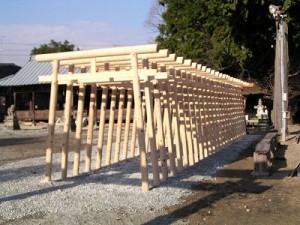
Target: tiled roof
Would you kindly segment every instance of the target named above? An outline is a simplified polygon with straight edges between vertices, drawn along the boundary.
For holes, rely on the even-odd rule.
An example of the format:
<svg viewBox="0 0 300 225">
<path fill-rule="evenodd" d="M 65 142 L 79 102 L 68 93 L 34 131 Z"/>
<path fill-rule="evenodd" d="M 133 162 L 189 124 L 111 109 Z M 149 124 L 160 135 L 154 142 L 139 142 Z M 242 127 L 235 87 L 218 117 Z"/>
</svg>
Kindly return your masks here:
<svg viewBox="0 0 300 225">
<path fill-rule="evenodd" d="M 0 79 L 0 86 L 17 86 L 32 85 L 41 84 L 43 83 L 39 81 L 39 76 L 42 75 L 48 75 L 52 74 L 52 64 L 49 62 L 44 62 L 42 63 L 34 61 L 28 61 L 15 75 L 11 75 L 7 77 Z M 67 73 L 66 69 L 62 67 L 60 70 L 60 73 Z M 43 82 L 44 83 L 49 83 L 47 82 Z"/>
<path fill-rule="evenodd" d="M 16 65 L 12 63 L 0 63 L 0 78 L 6 77 L 13 74 L 17 73 L 18 71 L 21 67 Z"/>
</svg>

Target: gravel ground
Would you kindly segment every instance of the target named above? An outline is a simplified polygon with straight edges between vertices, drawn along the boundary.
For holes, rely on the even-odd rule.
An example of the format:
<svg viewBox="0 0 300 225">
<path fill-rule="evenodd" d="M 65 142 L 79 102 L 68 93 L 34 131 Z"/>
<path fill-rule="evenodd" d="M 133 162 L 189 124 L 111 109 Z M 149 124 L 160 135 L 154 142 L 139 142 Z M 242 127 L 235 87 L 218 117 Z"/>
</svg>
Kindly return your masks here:
<svg viewBox="0 0 300 225">
<path fill-rule="evenodd" d="M 39 157 L 7 163 L 0 166 L 0 224 L 124 224 L 139 224 L 146 223 L 157 216 L 165 214 L 164 207 L 171 206 L 177 204 L 185 197 L 192 193 L 192 187 L 200 181 L 214 179 L 210 176 L 215 174 L 218 169 L 235 160 L 241 152 L 257 141 L 261 137 L 258 135 L 247 135 L 240 140 L 201 161 L 195 165 L 161 183 L 158 187 L 153 187 L 146 193 L 141 190 L 140 183 L 139 160 L 135 158 L 123 161 L 95 172 L 64 180 L 59 180 L 60 153 L 54 154 L 53 177 L 53 182 L 43 182 L 45 157 Z M 39 130 L 32 130 L 32 135 L 46 132 Z M 149 180 L 152 184 L 151 174 Z M 72 157 L 72 152 L 69 157 Z"/>
</svg>

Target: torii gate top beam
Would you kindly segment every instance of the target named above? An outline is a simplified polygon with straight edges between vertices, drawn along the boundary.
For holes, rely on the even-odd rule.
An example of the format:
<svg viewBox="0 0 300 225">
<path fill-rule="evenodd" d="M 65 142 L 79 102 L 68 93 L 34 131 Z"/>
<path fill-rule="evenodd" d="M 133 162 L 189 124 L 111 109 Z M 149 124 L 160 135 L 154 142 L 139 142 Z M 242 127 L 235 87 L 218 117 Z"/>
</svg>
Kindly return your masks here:
<svg viewBox="0 0 300 225">
<path fill-rule="evenodd" d="M 169 54 L 168 49 L 161 49 L 160 51 L 158 44 L 151 44 L 147 45 L 144 45 L 121 47 L 101 49 L 78 51 L 57 53 L 35 55 L 35 60 L 39 62 L 43 62 L 57 60 L 59 61 L 60 66 L 91 67 L 91 61 L 95 62 L 98 69 L 97 74 L 98 79 L 95 79 L 95 83 L 99 82 L 99 76 L 101 76 L 101 72 L 106 71 L 103 75 L 108 74 L 107 70 L 117 70 L 114 72 L 116 76 L 123 71 L 128 71 L 131 69 L 130 54 L 137 54 L 138 66 L 139 69 L 145 69 L 144 66 L 143 60 L 147 59 L 151 70 L 151 65 L 155 65 L 157 72 L 156 74 L 161 72 L 159 68 L 164 67 L 168 73 L 169 69 L 174 68 L 175 70 L 184 71 L 200 77 L 204 77 L 215 81 L 229 84 L 233 86 L 246 87 L 253 87 L 252 83 L 245 82 L 214 70 L 205 66 L 196 63 L 189 59 L 185 59 L 182 57 L 178 57 L 174 54 Z M 49 81 L 51 80 L 50 76 L 41 76 L 40 81 Z M 93 82 L 93 80 L 90 76 L 87 83 Z M 67 78 L 72 75 L 64 75 L 66 80 Z M 109 65 L 116 68 L 108 68 L 107 65 Z M 81 82 L 84 82 L 84 77 L 82 77 Z M 165 76 L 161 76 L 161 79 L 165 79 Z"/>
</svg>

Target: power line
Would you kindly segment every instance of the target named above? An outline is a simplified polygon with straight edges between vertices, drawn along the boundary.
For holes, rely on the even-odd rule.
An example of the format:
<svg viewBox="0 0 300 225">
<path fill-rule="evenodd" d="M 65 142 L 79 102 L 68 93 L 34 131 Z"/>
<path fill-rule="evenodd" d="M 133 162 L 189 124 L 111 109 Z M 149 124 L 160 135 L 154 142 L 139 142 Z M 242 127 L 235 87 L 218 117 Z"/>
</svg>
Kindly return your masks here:
<svg viewBox="0 0 300 225">
<path fill-rule="evenodd" d="M 125 46 L 127 45 L 115 44 L 77 44 L 77 46 L 94 47 L 92 46 L 105 47 L 118 47 Z M 5 45 L 3 44 L 10 45 L 17 45 L 34 46 L 41 45 L 43 44 L 31 43 L 27 43 L 11 42 L 4 42 L 1 44 Z"/>
<path fill-rule="evenodd" d="M 17 43 L 7 42 L 3 42 L 3 44 L 10 45 L 26 45 L 33 46 L 38 45 L 40 44 L 36 44 L 24 43 Z"/>
<path fill-rule="evenodd" d="M 24 56 L 28 57 L 31 55 L 29 54 L 25 55 L 27 54 L 1 54 L 4 56 L 19 56 L 26 57 Z"/>
<path fill-rule="evenodd" d="M 5 49 L 7 48 L 3 49 L 2 48 L 3 52 L 17 52 L 15 51 L 20 52 L 27 52 L 31 50 L 27 49 Z"/>
<path fill-rule="evenodd" d="M 30 56 L 30 54 L 10 54 L 4 53 L 1 55 L 6 56 Z"/>
</svg>

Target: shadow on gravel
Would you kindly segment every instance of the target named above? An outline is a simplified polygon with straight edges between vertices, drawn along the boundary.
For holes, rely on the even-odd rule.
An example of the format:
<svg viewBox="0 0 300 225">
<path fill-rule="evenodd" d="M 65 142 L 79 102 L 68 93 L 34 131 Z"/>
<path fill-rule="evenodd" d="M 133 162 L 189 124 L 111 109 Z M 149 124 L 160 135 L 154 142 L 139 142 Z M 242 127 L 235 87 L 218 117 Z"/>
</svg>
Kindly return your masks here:
<svg viewBox="0 0 300 225">
<path fill-rule="evenodd" d="M 47 194 L 47 193 L 59 190 L 63 190 L 75 187 L 81 185 L 89 183 L 111 184 L 111 183 L 120 185 L 125 186 L 140 186 L 140 179 L 128 178 L 129 174 L 139 172 L 139 166 L 138 159 L 130 159 L 110 166 L 104 167 L 100 170 L 89 173 L 84 173 L 80 175 L 75 177 L 71 177 L 63 180 L 53 180 L 53 183 L 42 183 L 43 175 L 45 171 L 45 165 L 23 167 L 11 170 L 4 170 L 0 171 L 0 184 L 3 182 L 8 182 L 13 180 L 17 180 L 28 179 L 28 177 L 37 176 L 41 178 L 40 189 L 10 196 L 6 197 L 0 198 L 0 203 L 2 202 L 23 199 L 37 195 Z M 53 166 L 57 171 L 59 165 L 54 164 Z M 54 185 L 46 188 L 42 188 L 42 186 L 51 186 L 49 185 Z M 36 183 L 36 178 L 34 178 L 34 179 Z"/>
<path fill-rule="evenodd" d="M 20 167 L 13 169 L 4 169 L 0 171 L 0 183 L 9 181 L 25 179 L 28 177 L 37 176 L 41 176 L 43 173 L 44 175 L 45 167 L 44 165 L 35 165 L 37 166 L 32 166 Z"/>
<path fill-rule="evenodd" d="M 139 158 L 135 157 L 100 169 L 91 173 L 86 173 L 77 177 L 73 177 L 63 180 L 55 180 L 52 186 L 14 195 L 6 197 L 0 198 L 0 202 L 16 200 L 17 199 L 24 199 L 32 196 L 45 194 L 59 190 L 63 190 L 90 183 L 99 184 L 112 184 L 121 186 L 124 189 L 134 186 L 140 186 L 140 181 L 139 176 L 130 176 L 133 174 L 139 173 L 140 169 L 139 162 Z M 231 145 L 211 155 L 192 166 L 179 173 L 175 177 L 171 177 L 165 181 L 164 181 L 157 187 L 152 186 L 152 188 L 175 187 L 185 189 L 191 189 L 204 188 L 198 184 L 201 177 L 209 177 L 216 173 L 219 168 L 227 164 L 241 159 L 240 155 L 246 148 L 251 149 L 251 146 L 246 146 L 242 141 Z M 30 175 L 30 173 L 36 173 L 33 175 L 41 175 L 44 171 L 44 165 L 34 167 L 18 168 L 17 170 L 5 171 L 1 171 L 0 176 L 0 180 L 9 181 L 9 174 L 16 173 L 20 173 L 19 179 Z M 191 205 L 170 214 L 177 215 L 181 211 L 190 210 L 199 205 L 205 207 L 204 202 L 208 202 L 207 198 L 192 203 Z M 216 201 L 224 196 L 224 194 L 214 193 L 208 198 Z M 257 190 L 264 191 L 271 187 L 260 186 L 259 184 L 254 184 L 257 185 Z M 222 185 L 235 187 L 236 183 L 227 183 Z M 150 155 L 148 155 L 148 162 L 150 162 Z M 57 164 L 55 170 L 57 171 L 59 167 Z M 151 168 L 149 165 L 149 172 L 151 175 Z M 196 175 L 198 179 L 191 179 Z M 225 196 L 233 192 L 230 190 Z M 150 183 L 154 182 L 150 178 Z M 153 224 L 154 224 L 159 220 L 155 220 Z M 165 218 L 157 218 L 161 220 Z"/>
<path fill-rule="evenodd" d="M 9 138 L 1 138 L 0 141 L 0 147 L 12 146 L 18 144 L 24 144 L 41 143 L 45 143 L 46 139 L 46 138 L 42 136 L 40 137 L 27 137 Z"/>
<path fill-rule="evenodd" d="M 6 197 L 2 198 L 0 198 L 0 203 L 3 202 L 11 201 L 16 200 L 20 200 L 24 199 L 37 195 L 47 194 L 47 193 L 59 190 L 61 190 L 74 187 L 78 185 L 75 183 L 69 183 L 71 184 L 66 184 L 57 186 L 53 186 L 46 188 L 37 190 L 24 193 L 19 194 Z"/>
</svg>

